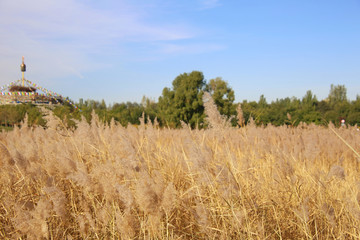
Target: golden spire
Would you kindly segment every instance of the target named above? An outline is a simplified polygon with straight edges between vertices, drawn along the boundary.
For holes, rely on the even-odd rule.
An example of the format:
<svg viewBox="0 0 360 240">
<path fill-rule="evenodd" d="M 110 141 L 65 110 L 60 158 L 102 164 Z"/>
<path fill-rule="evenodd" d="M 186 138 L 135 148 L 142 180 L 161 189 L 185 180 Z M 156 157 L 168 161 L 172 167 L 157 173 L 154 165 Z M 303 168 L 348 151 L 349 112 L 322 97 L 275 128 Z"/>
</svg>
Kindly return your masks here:
<svg viewBox="0 0 360 240">
<path fill-rule="evenodd" d="M 24 62 L 24 55 L 22 58 L 22 64 L 20 66 L 22 74 L 22 86 L 24 86 L 24 79 L 25 81 L 24 77 L 24 73 L 26 70 L 26 66 Z"/>
</svg>

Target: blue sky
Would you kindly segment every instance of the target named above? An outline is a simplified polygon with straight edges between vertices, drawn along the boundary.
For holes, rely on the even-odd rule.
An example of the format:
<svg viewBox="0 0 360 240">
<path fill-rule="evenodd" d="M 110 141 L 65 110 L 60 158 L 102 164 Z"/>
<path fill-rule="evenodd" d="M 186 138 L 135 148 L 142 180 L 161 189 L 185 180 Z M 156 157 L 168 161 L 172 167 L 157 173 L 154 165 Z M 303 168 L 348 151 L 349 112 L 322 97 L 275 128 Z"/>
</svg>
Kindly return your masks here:
<svg viewBox="0 0 360 240">
<path fill-rule="evenodd" d="M 202 71 L 207 80 L 221 76 L 235 92 L 236 101 L 249 100 L 257 101 L 262 93 L 269 102 L 278 98 L 293 97 L 302 98 L 307 90 L 311 90 L 320 100 L 327 97 L 331 84 L 347 86 L 348 99 L 354 100 L 360 92 L 360 0 L 198 0 L 64 0 L 60 1 L 50 0 L 0 0 L 0 86 L 21 78 L 19 67 L 23 55 L 27 66 L 26 78 L 76 101 L 80 98 L 100 100 L 104 98 L 107 103 L 134 101 L 140 102 L 143 95 L 157 100 L 164 87 L 171 87 L 172 82 L 179 74 L 196 70 Z"/>
</svg>

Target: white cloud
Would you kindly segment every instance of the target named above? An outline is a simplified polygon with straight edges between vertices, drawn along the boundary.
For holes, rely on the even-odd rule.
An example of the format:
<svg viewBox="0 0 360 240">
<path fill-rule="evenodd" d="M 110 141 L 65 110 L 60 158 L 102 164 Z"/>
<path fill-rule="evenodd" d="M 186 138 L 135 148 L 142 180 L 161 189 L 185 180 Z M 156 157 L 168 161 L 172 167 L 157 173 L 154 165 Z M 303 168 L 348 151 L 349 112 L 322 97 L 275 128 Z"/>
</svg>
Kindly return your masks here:
<svg viewBox="0 0 360 240">
<path fill-rule="evenodd" d="M 32 1 L 24 0 L 5 0 L 0 2 L 0 86 L 19 75 L 18 66 L 21 60 L 21 56 L 25 55 L 28 65 L 32 69 L 31 73 L 36 77 L 47 78 L 71 75 L 83 77 L 82 72 L 90 69 L 99 68 L 99 62 L 90 59 L 89 55 L 111 54 L 115 50 L 121 54 L 123 44 L 127 42 L 168 41 L 191 38 L 193 34 L 184 27 L 180 27 L 169 24 L 156 25 L 148 23 L 144 17 L 135 8 L 123 1 L 116 1 L 116 9 L 98 9 L 78 0 L 36 0 Z"/>
<path fill-rule="evenodd" d="M 16 32 L 20 31 L 24 32 L 33 38 L 48 38 L 53 40 L 66 38 L 77 39 L 81 38 L 85 41 L 124 38 L 130 38 L 134 37 L 151 40 L 168 40 L 181 39 L 189 37 L 189 33 L 182 33 L 170 27 L 158 26 L 152 26 L 146 23 L 135 10 L 124 3 L 117 6 L 117 9 L 97 10 L 88 5 L 81 4 L 75 0 L 64 0 L 60 1 L 52 0 L 43 0 L 29 1 L 25 0 L 11 1 L 1 2 L 0 9 L 0 20 L 7 30 L 13 29 Z"/>
<path fill-rule="evenodd" d="M 65 96 L 91 98 L 100 97 L 101 91 L 106 92 L 109 87 L 114 89 L 115 79 L 120 78 L 115 73 L 128 74 L 124 63 L 129 62 L 133 65 L 142 62 L 155 62 L 166 59 L 174 59 L 178 56 L 186 54 L 190 55 L 223 49 L 224 46 L 207 42 L 203 43 L 201 37 L 206 35 L 206 31 L 190 24 L 187 19 L 175 14 L 174 19 L 169 12 L 173 11 L 174 5 L 169 3 L 165 7 L 161 4 L 165 0 L 149 0 L 150 8 L 146 5 L 148 0 L 139 0 L 135 6 L 132 0 L 106 0 L 99 2 L 95 0 L 15 0 L 0 0 L 0 86 L 21 78 L 20 66 L 21 56 L 25 56 L 25 62 L 27 66 L 26 78 L 46 88 L 60 93 Z M 218 1 L 202 1 L 202 9 L 216 7 Z M 132 88 L 132 82 L 122 82 L 122 87 Z M 189 11 L 187 4 L 181 11 Z M 193 7 L 199 7 L 199 2 L 195 2 Z M 80 93 L 78 90 L 79 86 L 83 86 Z M 162 12 L 167 17 L 162 17 Z"/>
</svg>

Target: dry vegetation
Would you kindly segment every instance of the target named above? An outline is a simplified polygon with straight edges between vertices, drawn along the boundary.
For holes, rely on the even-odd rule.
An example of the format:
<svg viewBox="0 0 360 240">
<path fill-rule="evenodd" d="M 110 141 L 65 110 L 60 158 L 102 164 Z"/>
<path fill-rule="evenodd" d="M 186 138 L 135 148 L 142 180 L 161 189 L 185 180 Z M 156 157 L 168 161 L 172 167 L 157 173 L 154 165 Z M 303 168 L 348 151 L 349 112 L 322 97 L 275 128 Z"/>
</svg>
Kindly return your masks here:
<svg viewBox="0 0 360 240">
<path fill-rule="evenodd" d="M 359 150 L 360 136 L 355 127 L 336 129 L 338 136 L 329 128 L 312 125 L 295 127 L 257 127 L 251 123 L 242 128 L 232 128 L 208 106 L 210 128 L 206 130 L 190 130 L 184 123 L 182 129 L 159 129 L 156 123 L 142 124 L 137 127 L 130 126 L 126 128 L 112 122 L 109 126 L 103 125 L 94 114 L 91 125 L 84 120 L 79 122 L 76 130 L 66 130 L 60 121 L 49 115 L 47 129 L 23 126 L 0 134 L 0 239 L 254 239 L 360 239 L 360 189 L 359 160 L 354 150 Z M 346 145 L 339 136 L 343 138 L 353 149 Z"/>
<path fill-rule="evenodd" d="M 32 87 L 24 86 L 14 85 L 10 87 L 9 90 L 11 92 L 36 92 L 36 88 Z"/>
</svg>

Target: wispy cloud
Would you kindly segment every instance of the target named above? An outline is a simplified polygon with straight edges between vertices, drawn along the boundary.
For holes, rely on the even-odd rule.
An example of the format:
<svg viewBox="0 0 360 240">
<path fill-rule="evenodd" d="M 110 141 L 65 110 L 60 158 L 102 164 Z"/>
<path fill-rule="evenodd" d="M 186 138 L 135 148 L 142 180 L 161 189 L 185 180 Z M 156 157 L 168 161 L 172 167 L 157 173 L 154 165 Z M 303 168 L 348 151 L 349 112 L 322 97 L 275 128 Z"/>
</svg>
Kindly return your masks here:
<svg viewBox="0 0 360 240">
<path fill-rule="evenodd" d="M 20 68 L 21 56 L 25 56 L 25 61 L 27 68 L 26 78 L 48 88 L 73 98 L 90 96 L 95 98 L 120 83 L 122 88 L 133 89 L 134 81 L 145 77 L 139 76 L 139 68 L 153 66 L 160 62 L 176 62 L 179 56 L 199 54 L 221 50 L 225 47 L 208 40 L 208 29 L 201 27 L 187 17 L 188 13 L 192 14 L 194 9 L 215 7 L 218 1 L 211 1 L 193 2 L 189 4 L 179 1 L 174 6 L 173 1 L 157 0 L 105 0 L 101 1 L 91 0 L 29 0 L 0 0 L 0 86 L 21 78 Z M 129 98 L 135 95 L 129 93 Z M 134 93 L 139 92 L 135 88 Z"/>
<path fill-rule="evenodd" d="M 189 34 L 185 32 L 180 32 L 168 26 L 154 26 L 148 23 L 136 11 L 136 9 L 131 7 L 124 2 L 117 5 L 117 9 L 98 10 L 75 0 L 64 0 L 60 1 L 52 0 L 41 0 L 33 1 L 19 0 L 17 1 L 6 1 L 1 3 L 0 15 L 0 19 L 4 26 L 7 26 L 15 31 L 21 31 L 34 38 L 44 38 L 64 40 L 64 38 L 78 39 L 88 37 L 87 42 L 93 40 L 127 38 L 132 37 L 136 37 L 148 40 L 169 40 L 180 39 L 189 37 Z"/>
<path fill-rule="evenodd" d="M 0 84 L 9 81 L 7 77 L 14 77 L 13 74 L 3 74 L 14 66 L 14 61 L 19 62 L 18 58 L 23 55 L 30 56 L 31 61 L 42 67 L 41 77 L 60 77 L 64 75 L 84 76 L 81 72 L 98 67 L 98 63 L 90 59 L 88 55 L 111 54 L 113 50 L 121 51 L 123 43 L 134 41 L 136 42 L 171 41 L 192 38 L 193 34 L 185 28 L 180 28 L 170 24 L 152 24 L 146 21 L 145 17 L 133 7 L 125 1 L 116 1 L 116 9 L 99 9 L 88 4 L 83 1 L 73 0 L 38 0 L 34 1 L 19 0 L 15 1 L 0 1 L 0 48 Z M 36 75 L 36 68 L 31 72 Z"/>
<path fill-rule="evenodd" d="M 219 0 L 199 0 L 201 5 L 202 9 L 206 9 L 213 8 L 217 7 L 221 5 Z"/>
<path fill-rule="evenodd" d="M 159 51 L 165 54 L 174 54 L 179 55 L 194 54 L 198 54 L 207 52 L 212 51 L 217 51 L 222 50 L 226 48 L 224 45 L 217 44 L 205 43 L 199 44 L 201 43 L 191 44 L 180 44 L 170 43 L 168 44 L 163 44 L 159 47 Z"/>
</svg>

